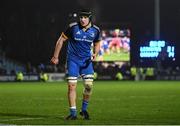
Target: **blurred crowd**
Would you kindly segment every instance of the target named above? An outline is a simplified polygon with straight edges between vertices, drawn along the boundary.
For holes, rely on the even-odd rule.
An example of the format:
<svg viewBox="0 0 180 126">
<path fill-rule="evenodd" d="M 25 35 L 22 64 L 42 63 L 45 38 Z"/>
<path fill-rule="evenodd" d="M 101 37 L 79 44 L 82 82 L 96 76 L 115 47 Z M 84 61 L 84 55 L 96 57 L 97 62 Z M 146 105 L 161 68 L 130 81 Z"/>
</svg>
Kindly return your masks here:
<svg viewBox="0 0 180 126">
<path fill-rule="evenodd" d="M 179 66 L 173 67 L 164 67 L 163 65 L 159 65 L 152 67 L 141 67 L 131 66 L 130 61 L 123 62 L 117 61 L 95 61 L 94 64 L 95 75 L 95 79 L 100 79 L 107 80 L 105 79 L 116 80 L 155 80 L 153 79 L 160 80 L 180 80 L 180 68 Z M 5 55 L 6 54 L 1 51 L 0 52 L 0 76 L 5 75 L 15 75 L 20 72 L 26 75 L 39 75 L 43 73 L 66 73 L 66 66 L 65 64 L 61 64 L 55 65 L 41 63 L 37 65 L 33 65 L 29 62 L 26 64 L 22 64 L 5 56 Z"/>
</svg>

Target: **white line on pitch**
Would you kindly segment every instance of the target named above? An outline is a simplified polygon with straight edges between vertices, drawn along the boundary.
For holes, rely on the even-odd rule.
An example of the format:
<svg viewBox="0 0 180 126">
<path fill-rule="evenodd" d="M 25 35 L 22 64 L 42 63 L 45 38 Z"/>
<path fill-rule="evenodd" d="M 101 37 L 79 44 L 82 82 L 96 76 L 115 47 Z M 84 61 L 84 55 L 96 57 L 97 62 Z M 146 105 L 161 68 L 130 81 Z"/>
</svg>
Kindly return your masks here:
<svg viewBox="0 0 180 126">
<path fill-rule="evenodd" d="M 8 119 L 0 120 L 0 121 L 4 122 L 5 121 L 15 121 L 28 120 L 32 120 L 41 119 L 45 119 L 43 118 L 18 118 L 14 119 Z"/>
</svg>

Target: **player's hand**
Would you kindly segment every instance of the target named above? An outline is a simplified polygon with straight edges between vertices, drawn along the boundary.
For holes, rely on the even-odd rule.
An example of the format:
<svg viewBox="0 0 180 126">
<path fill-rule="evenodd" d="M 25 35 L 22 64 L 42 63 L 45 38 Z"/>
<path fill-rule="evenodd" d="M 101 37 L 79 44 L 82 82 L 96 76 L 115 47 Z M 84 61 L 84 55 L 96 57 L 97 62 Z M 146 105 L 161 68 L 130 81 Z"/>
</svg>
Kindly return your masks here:
<svg viewBox="0 0 180 126">
<path fill-rule="evenodd" d="M 59 63 L 59 59 L 58 58 L 53 56 L 51 59 L 51 63 L 55 65 L 57 65 Z"/>
<path fill-rule="evenodd" d="M 93 54 L 91 58 L 92 61 L 96 61 L 96 56 L 97 58 L 96 54 Z"/>
</svg>

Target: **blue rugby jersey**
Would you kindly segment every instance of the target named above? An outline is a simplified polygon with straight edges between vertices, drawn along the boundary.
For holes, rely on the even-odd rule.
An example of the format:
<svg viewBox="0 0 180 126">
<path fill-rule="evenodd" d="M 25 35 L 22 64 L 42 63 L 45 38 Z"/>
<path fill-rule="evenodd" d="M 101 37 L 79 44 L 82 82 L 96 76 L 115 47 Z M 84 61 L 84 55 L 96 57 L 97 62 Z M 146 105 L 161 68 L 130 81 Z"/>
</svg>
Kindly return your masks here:
<svg viewBox="0 0 180 126">
<path fill-rule="evenodd" d="M 67 57 L 69 59 L 73 59 L 78 60 L 78 59 L 82 60 L 85 59 L 89 59 L 91 56 L 91 47 L 92 43 L 99 42 L 101 38 L 100 37 L 100 31 L 98 27 L 92 24 L 91 27 L 90 27 L 84 31 L 80 24 L 75 22 L 76 23 L 71 23 L 66 31 L 63 33 L 61 34 L 65 37 L 68 38 L 68 42 Z"/>
</svg>

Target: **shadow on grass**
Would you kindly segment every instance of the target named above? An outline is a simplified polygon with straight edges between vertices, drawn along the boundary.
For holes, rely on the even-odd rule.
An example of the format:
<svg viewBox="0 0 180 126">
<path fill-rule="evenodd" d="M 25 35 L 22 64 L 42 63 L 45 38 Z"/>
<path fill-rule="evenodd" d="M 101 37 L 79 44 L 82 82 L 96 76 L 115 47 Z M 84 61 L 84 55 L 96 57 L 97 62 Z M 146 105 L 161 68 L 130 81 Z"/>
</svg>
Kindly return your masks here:
<svg viewBox="0 0 180 126">
<path fill-rule="evenodd" d="M 14 117 L 27 118 L 38 118 L 51 119 L 57 119 L 64 120 L 65 118 L 64 117 L 60 115 L 61 116 L 56 115 L 58 116 L 51 115 L 53 116 L 49 115 L 33 115 L 27 114 L 13 113 L 4 113 L 0 112 L 0 116 L 2 117 L 3 116 L 10 117 Z"/>
<path fill-rule="evenodd" d="M 28 124 L 37 125 L 41 124 L 39 125 L 76 125 L 89 124 L 89 121 L 91 120 L 84 120 L 81 118 L 76 119 L 78 120 L 66 120 L 64 116 L 60 115 L 33 115 L 29 114 L 13 113 L 4 113 L 0 112 L 0 126 L 2 122 L 4 124 L 10 124 L 8 123 L 15 124 L 26 125 Z M 31 121 L 29 122 L 26 121 Z"/>
</svg>

